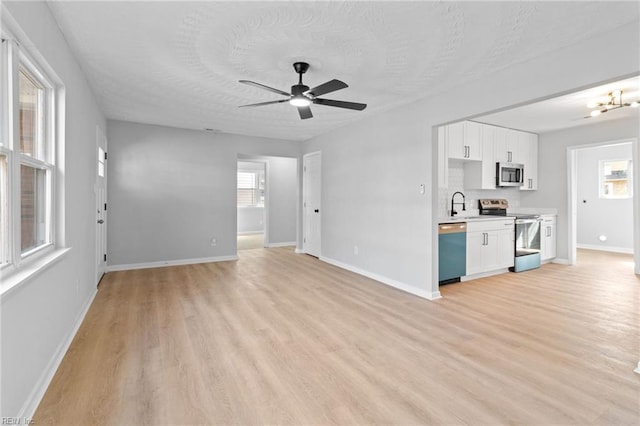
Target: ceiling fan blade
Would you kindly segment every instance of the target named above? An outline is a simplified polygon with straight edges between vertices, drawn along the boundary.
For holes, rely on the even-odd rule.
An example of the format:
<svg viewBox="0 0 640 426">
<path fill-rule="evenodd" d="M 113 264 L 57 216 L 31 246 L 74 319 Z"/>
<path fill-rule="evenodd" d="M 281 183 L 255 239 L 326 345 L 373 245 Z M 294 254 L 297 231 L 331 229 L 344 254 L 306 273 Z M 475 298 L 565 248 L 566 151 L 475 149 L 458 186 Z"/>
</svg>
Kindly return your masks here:
<svg viewBox="0 0 640 426">
<path fill-rule="evenodd" d="M 311 110 L 309 106 L 305 106 L 307 107 L 297 107 L 299 114 L 301 119 L 308 119 L 313 117 Z"/>
<path fill-rule="evenodd" d="M 244 80 L 239 80 L 239 82 L 245 84 L 259 88 L 261 88 L 272 92 L 280 94 L 284 96 L 291 96 L 291 94 L 287 92 L 258 83 L 252 81 Z"/>
<path fill-rule="evenodd" d="M 347 83 L 334 79 L 329 81 L 318 86 L 312 88 L 305 92 L 305 94 L 310 95 L 315 97 L 320 96 L 324 94 L 336 91 L 348 87 Z"/>
<path fill-rule="evenodd" d="M 329 106 L 350 109 L 362 111 L 368 106 L 366 104 L 350 102 L 334 100 L 326 99 L 316 98 L 311 101 L 315 104 L 317 104 Z"/>
<path fill-rule="evenodd" d="M 241 107 L 254 107 L 266 105 L 281 103 L 290 101 L 288 100 L 290 99 L 282 99 L 284 100 L 272 101 L 271 101 L 259 103 L 244 105 L 238 106 Z"/>
</svg>

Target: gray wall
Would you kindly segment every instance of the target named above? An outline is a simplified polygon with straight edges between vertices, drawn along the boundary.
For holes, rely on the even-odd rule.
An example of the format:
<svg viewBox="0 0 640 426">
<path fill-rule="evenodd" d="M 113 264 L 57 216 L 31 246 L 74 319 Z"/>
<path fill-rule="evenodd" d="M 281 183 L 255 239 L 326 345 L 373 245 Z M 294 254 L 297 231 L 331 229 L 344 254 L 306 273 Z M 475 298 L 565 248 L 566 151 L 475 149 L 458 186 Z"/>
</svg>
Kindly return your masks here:
<svg viewBox="0 0 640 426">
<path fill-rule="evenodd" d="M 59 141 L 63 156 L 57 159 L 58 165 L 64 172 L 58 177 L 59 195 L 63 203 L 57 212 L 58 243 L 70 249 L 67 255 L 18 287 L 2 295 L 0 308 L 1 338 L 1 385 L 0 416 L 7 417 L 31 414 L 56 366 L 73 335 L 75 328 L 96 291 L 95 275 L 96 251 L 96 221 L 94 183 L 96 179 L 96 125 L 106 130 L 106 120 L 100 110 L 80 68 L 73 57 L 45 2 L 6 2 L 2 4 L 4 13 L 8 10 L 29 40 L 21 39 L 22 44 L 36 48 L 63 82 L 66 93 L 63 115 L 66 128 L 64 140 Z"/>
<path fill-rule="evenodd" d="M 569 259 L 568 244 L 569 233 L 568 212 L 568 197 L 567 147 L 571 147 L 611 141 L 619 141 L 639 137 L 640 131 L 637 119 L 629 118 L 598 123 L 594 120 L 593 124 L 567 129 L 561 131 L 539 134 L 539 191 L 532 191 L 521 194 L 521 207 L 549 207 L 558 209 L 557 236 L 557 256 L 561 259 Z M 638 180 L 637 174 L 634 180 Z"/>
<path fill-rule="evenodd" d="M 611 199 L 599 198 L 599 190 L 600 160 L 632 160 L 632 147 L 630 143 L 616 145 L 584 149 L 577 151 L 577 241 L 578 247 L 596 248 L 621 251 L 633 253 L 633 198 L 617 199 Z M 607 236 L 605 242 L 598 240 L 601 235 Z"/>
<path fill-rule="evenodd" d="M 298 188 L 299 183 L 298 174 L 298 160 L 294 158 L 274 157 L 267 157 L 267 216 L 268 220 L 267 245 L 296 244 L 297 226 Z"/>
<path fill-rule="evenodd" d="M 235 256 L 237 239 L 236 176 L 238 155 L 262 155 L 292 157 L 299 157 L 300 144 L 296 142 L 214 133 L 116 121 L 108 121 L 109 155 L 108 186 L 108 265 L 113 266 L 206 259 Z M 216 246 L 211 246 L 211 238 L 218 240 Z"/>
</svg>

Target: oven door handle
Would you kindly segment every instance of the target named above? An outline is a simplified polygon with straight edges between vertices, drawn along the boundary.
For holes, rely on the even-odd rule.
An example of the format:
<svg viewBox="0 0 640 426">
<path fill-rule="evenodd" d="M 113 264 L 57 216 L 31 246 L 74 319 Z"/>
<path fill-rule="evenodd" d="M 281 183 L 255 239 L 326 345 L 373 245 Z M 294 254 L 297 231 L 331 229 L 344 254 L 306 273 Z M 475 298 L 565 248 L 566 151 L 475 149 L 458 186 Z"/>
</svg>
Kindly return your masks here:
<svg viewBox="0 0 640 426">
<path fill-rule="evenodd" d="M 515 222 L 515 224 L 531 224 L 543 221 L 540 219 L 516 219 Z"/>
</svg>

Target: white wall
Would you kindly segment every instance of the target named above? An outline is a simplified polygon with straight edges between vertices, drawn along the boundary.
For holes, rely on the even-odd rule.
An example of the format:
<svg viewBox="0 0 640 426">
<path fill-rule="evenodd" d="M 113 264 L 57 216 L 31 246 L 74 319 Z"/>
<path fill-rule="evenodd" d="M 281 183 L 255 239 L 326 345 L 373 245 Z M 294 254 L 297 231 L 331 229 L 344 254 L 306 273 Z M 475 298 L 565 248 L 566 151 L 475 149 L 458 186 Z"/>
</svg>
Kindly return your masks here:
<svg viewBox="0 0 640 426">
<path fill-rule="evenodd" d="M 229 258 L 236 256 L 237 236 L 236 177 L 238 154 L 299 157 L 300 144 L 296 142 L 214 133 L 116 121 L 108 121 L 109 152 L 108 195 L 108 265 L 112 268 L 167 262 Z M 216 238 L 217 246 L 211 246 L 211 238 Z"/>
<path fill-rule="evenodd" d="M 58 219 L 63 232 L 59 239 L 71 250 L 66 256 L 17 288 L 3 295 L 1 301 L 1 388 L 0 417 L 31 416 L 74 333 L 75 328 L 96 292 L 94 267 L 96 256 L 96 223 L 94 186 L 96 169 L 96 126 L 106 129 L 106 122 L 84 77 L 45 2 L 7 2 L 2 4 L 4 13 L 8 11 L 30 40 L 21 40 L 23 46 L 37 49 L 63 82 L 66 90 L 65 118 L 66 130 L 64 145 L 64 156 L 58 163 L 65 170 L 59 180 L 64 190 L 59 194 L 64 201 L 64 208 L 60 210 Z"/>
<path fill-rule="evenodd" d="M 584 149 L 577 151 L 577 247 L 595 248 L 633 253 L 633 198 L 617 199 L 609 199 L 599 198 L 599 188 L 600 160 L 632 160 L 632 147 L 630 143 Z M 606 241 L 600 241 L 600 235 L 606 236 Z"/>
<path fill-rule="evenodd" d="M 243 206 L 237 208 L 237 231 L 239 235 L 248 234 L 257 234 L 264 233 L 265 229 L 264 223 L 265 217 L 265 208 L 262 206 Z"/>
<path fill-rule="evenodd" d="M 550 208 L 556 208 L 558 212 L 557 233 L 557 254 L 559 259 L 569 259 L 568 244 L 569 233 L 568 210 L 567 148 L 571 147 L 611 141 L 627 140 L 640 137 L 640 132 L 637 119 L 631 118 L 604 122 L 593 121 L 593 124 L 552 132 L 544 133 L 539 135 L 539 189 L 535 191 L 529 191 L 521 195 L 521 206 L 525 207 Z"/>
<path fill-rule="evenodd" d="M 504 69 L 487 78 L 403 107 L 380 113 L 306 142 L 303 153 L 322 151 L 322 257 L 382 279 L 388 283 L 428 297 L 438 297 L 436 232 L 439 198 L 437 183 L 437 144 L 433 144 L 435 126 L 478 116 L 500 109 L 594 85 L 600 82 L 639 72 L 639 29 L 636 21 L 613 32 Z M 419 184 L 426 184 L 426 193 L 423 197 L 417 193 Z M 353 245 L 359 245 L 359 255 L 354 254 Z M 547 170 L 544 164 L 541 168 L 542 175 Z"/>
</svg>

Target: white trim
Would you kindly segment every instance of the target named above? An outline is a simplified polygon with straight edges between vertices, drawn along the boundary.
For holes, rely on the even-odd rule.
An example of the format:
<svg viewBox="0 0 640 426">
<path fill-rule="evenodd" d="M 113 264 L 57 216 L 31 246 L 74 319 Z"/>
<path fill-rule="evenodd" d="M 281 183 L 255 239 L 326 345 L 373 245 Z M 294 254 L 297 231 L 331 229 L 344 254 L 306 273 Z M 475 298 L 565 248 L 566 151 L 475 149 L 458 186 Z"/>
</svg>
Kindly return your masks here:
<svg viewBox="0 0 640 426">
<path fill-rule="evenodd" d="M 427 290 L 421 289 L 381 275 L 364 270 L 342 262 L 326 257 L 320 257 L 319 260 L 349 271 L 372 279 L 381 283 L 395 288 L 422 298 L 429 300 L 433 300 L 441 298 L 441 295 L 439 291 L 433 292 L 428 292 Z"/>
<path fill-rule="evenodd" d="M 172 260 L 151 262 L 131 264 L 111 265 L 107 266 L 106 271 L 107 272 L 153 268 L 173 266 L 187 265 L 205 263 L 227 261 L 235 261 L 239 259 L 235 254 L 230 256 L 221 256 L 205 258 L 184 259 L 178 260 Z"/>
<path fill-rule="evenodd" d="M 553 258 L 552 260 L 551 258 L 551 263 L 555 264 L 566 265 L 571 265 L 571 262 L 568 260 L 570 259 L 562 258 Z"/>
<path fill-rule="evenodd" d="M 264 234 L 265 232 L 265 230 L 259 230 L 257 231 L 252 231 L 238 232 L 237 235 L 240 236 L 253 235 Z"/>
<path fill-rule="evenodd" d="M 636 369 L 633 370 L 635 373 L 640 374 L 640 361 L 639 361 L 637 366 Z"/>
<path fill-rule="evenodd" d="M 267 244 L 264 246 L 270 248 L 281 247 L 296 246 L 296 242 L 294 241 L 293 242 L 289 242 L 271 243 Z"/>
<path fill-rule="evenodd" d="M 0 286 L 0 299 L 4 299 L 21 286 L 28 282 L 47 269 L 64 258 L 71 248 L 57 249 L 47 253 L 24 262 L 18 267 L 8 267 L 0 272 L 2 279 L 2 283 Z"/>
<path fill-rule="evenodd" d="M 34 414 L 62 361 L 79 329 L 97 293 L 97 289 L 94 290 L 85 303 L 82 309 L 76 317 L 72 330 L 71 330 L 60 344 L 47 365 L 16 417 L 19 418 L 32 418 Z"/>
<path fill-rule="evenodd" d="M 304 251 L 296 246 L 295 253 L 298 254 L 307 254 Z"/>
<path fill-rule="evenodd" d="M 488 277 L 501 274 L 508 273 L 510 272 L 508 268 L 504 268 L 502 269 L 501 269 L 485 272 L 460 277 L 462 283 L 463 282 L 470 281 L 476 279 Z"/>
<path fill-rule="evenodd" d="M 576 244 L 576 248 L 581 249 L 593 250 L 611 252 L 629 254 L 633 254 L 633 248 L 620 247 L 608 246 L 602 246 L 586 244 Z"/>
</svg>

